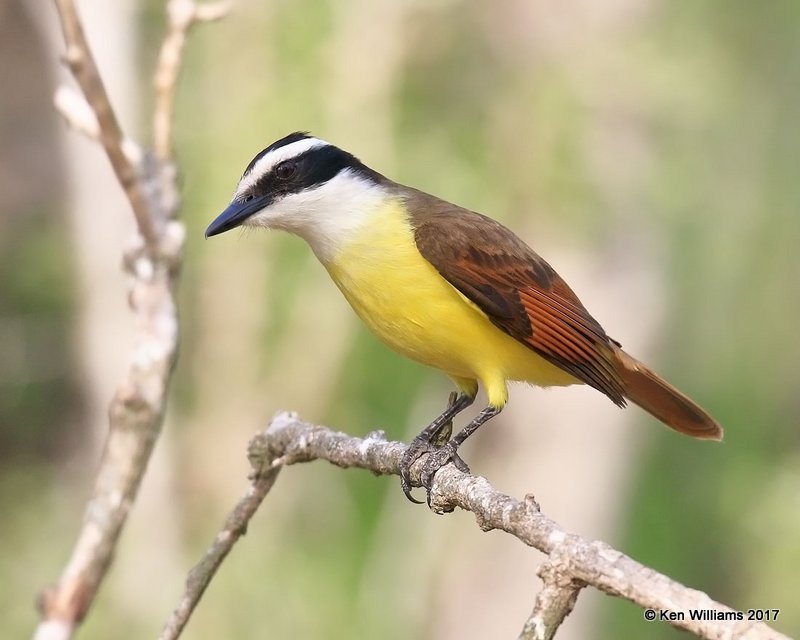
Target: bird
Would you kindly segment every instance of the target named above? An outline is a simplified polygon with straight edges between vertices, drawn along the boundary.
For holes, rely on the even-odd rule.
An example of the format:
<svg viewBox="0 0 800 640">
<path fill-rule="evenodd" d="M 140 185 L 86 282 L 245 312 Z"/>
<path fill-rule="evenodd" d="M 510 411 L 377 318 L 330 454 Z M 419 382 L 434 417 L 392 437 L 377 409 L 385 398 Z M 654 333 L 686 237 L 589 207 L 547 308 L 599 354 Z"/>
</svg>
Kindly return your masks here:
<svg viewBox="0 0 800 640">
<path fill-rule="evenodd" d="M 283 230 L 304 239 L 360 319 L 385 344 L 402 355 L 447 374 L 457 388 L 444 411 L 414 438 L 403 454 L 399 467 L 402 491 L 410 501 L 420 503 L 412 494 L 411 466 L 425 456 L 418 479 L 430 502 L 435 472 L 450 462 L 466 473 L 470 469 L 458 453 L 459 446 L 480 427 L 501 412 L 508 400 L 508 383 L 518 381 L 545 388 L 585 383 L 605 395 L 619 408 L 631 401 L 676 431 L 699 439 L 722 440 L 723 429 L 707 411 L 627 352 L 606 333 L 556 271 L 511 230 L 495 220 L 385 177 L 350 153 L 307 132 L 294 132 L 268 145 L 249 162 L 227 207 L 205 230 L 208 238 L 241 226 Z M 473 404 L 481 384 L 488 404 L 451 438 L 453 417 Z"/>
</svg>

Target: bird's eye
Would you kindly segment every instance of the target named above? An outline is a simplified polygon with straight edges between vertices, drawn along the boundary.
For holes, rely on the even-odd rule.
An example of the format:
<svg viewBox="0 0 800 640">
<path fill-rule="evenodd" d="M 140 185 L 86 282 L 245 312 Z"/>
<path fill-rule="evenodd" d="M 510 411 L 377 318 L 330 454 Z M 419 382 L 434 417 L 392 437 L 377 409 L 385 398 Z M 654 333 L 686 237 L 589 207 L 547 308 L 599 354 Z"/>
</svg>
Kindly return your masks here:
<svg viewBox="0 0 800 640">
<path fill-rule="evenodd" d="M 275 171 L 277 178 L 282 180 L 286 180 L 294 176 L 296 169 L 296 163 L 292 161 L 284 161 L 276 166 Z"/>
</svg>

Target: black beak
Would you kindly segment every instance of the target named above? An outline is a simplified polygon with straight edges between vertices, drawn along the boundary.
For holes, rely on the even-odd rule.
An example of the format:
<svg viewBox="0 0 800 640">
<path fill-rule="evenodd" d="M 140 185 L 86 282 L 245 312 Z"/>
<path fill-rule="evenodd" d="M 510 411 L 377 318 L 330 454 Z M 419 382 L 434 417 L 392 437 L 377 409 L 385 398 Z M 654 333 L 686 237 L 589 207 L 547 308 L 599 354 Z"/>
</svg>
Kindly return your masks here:
<svg viewBox="0 0 800 640">
<path fill-rule="evenodd" d="M 262 197 L 257 197 L 241 202 L 234 201 L 210 224 L 205 233 L 206 238 L 217 235 L 239 226 L 248 218 L 269 204 L 266 198 Z"/>
</svg>

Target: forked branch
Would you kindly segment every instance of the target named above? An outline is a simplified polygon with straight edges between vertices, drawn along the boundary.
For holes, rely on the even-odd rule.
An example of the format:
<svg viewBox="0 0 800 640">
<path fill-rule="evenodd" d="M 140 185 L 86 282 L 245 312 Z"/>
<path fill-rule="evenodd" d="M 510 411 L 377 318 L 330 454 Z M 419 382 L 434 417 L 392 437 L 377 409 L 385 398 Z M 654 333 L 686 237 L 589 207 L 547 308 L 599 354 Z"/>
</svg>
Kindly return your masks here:
<svg viewBox="0 0 800 640">
<path fill-rule="evenodd" d="M 56 105 L 70 125 L 102 144 L 133 211 L 139 234 L 123 259 L 130 278 L 129 302 L 137 328 L 125 378 L 120 382 L 109 409 L 109 431 L 92 495 L 87 505 L 83 523 L 69 559 L 57 583 L 44 591 L 40 599 L 41 620 L 34 635 L 37 640 L 65 640 L 71 637 L 89 609 L 108 570 L 129 511 L 135 499 L 163 421 L 169 384 L 177 353 L 179 328 L 175 296 L 185 234 L 183 225 L 173 219 L 178 206 L 178 191 L 171 156 L 171 128 L 162 124 L 172 118 L 172 102 L 158 100 L 153 119 L 161 123 L 159 147 L 166 150 L 154 163 L 123 135 L 89 47 L 73 0 L 56 0 L 66 45 L 65 57 L 84 97 L 63 87 L 57 92 Z M 178 31 L 183 39 L 190 25 L 208 15 L 189 0 L 171 0 L 169 35 L 174 40 Z M 181 62 L 182 45 L 170 56 L 159 61 L 160 92 L 172 94 Z M 178 23 L 173 5 L 178 5 L 193 18 Z M 213 17 L 220 17 L 218 8 Z"/>
<path fill-rule="evenodd" d="M 158 240 L 153 217 L 137 167 L 132 164 L 123 150 L 123 134 L 85 36 L 82 24 L 73 0 L 54 0 L 58 10 L 66 46 L 64 58 L 85 97 L 95 114 L 98 126 L 99 139 L 108 157 L 114 171 L 130 203 L 140 233 L 147 245 L 154 246 Z"/>
<path fill-rule="evenodd" d="M 551 638 L 574 604 L 582 586 L 592 586 L 607 594 L 625 599 L 645 609 L 677 611 L 706 610 L 733 612 L 731 608 L 713 600 L 705 593 L 687 587 L 641 564 L 606 544 L 568 533 L 541 512 L 531 495 L 521 501 L 496 491 L 485 478 L 461 473 L 451 463 L 436 473 L 432 490 L 432 507 L 439 512 L 449 512 L 457 507 L 474 513 L 479 527 L 485 531 L 502 530 L 549 556 L 540 571 L 544 586 L 520 637 L 540 639 Z M 382 433 L 373 433 L 363 440 L 303 422 L 294 413 L 280 413 L 250 442 L 250 457 L 254 472 L 254 486 L 266 476 L 272 480 L 280 467 L 323 459 L 342 468 L 357 467 L 379 474 L 396 474 L 406 445 L 386 441 Z M 669 621 L 672 625 L 710 640 L 790 640 L 761 622 L 706 620 L 692 620 L 688 619 Z M 181 609 L 186 615 L 181 628 L 220 564 L 201 564 L 193 569 L 181 601 Z M 236 536 L 218 536 L 207 554 L 227 554 L 236 540 Z M 165 628 L 160 640 L 178 638 Z M 419 466 L 412 467 L 412 479 L 418 482 Z M 241 522 L 237 526 L 240 532 L 247 524 Z M 234 514 L 249 497 L 245 496 Z"/>
</svg>

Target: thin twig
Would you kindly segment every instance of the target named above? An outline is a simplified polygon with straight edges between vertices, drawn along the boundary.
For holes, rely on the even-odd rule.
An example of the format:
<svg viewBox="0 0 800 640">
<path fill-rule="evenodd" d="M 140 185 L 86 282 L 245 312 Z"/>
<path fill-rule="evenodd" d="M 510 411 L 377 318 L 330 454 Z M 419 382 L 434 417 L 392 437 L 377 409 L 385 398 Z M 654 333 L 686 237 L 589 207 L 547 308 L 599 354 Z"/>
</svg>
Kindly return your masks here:
<svg viewBox="0 0 800 640">
<path fill-rule="evenodd" d="M 100 129 L 95 112 L 82 93 L 78 93 L 72 86 L 62 85 L 56 89 L 54 97 L 54 104 L 57 110 L 71 128 L 77 132 L 96 142 L 100 143 Z M 129 138 L 124 138 L 122 142 L 122 149 L 131 164 L 138 165 L 143 161 L 143 153 L 140 147 Z"/>
<path fill-rule="evenodd" d="M 246 492 L 226 519 L 222 528 L 200 562 L 191 570 L 187 578 L 185 593 L 165 624 L 159 636 L 159 640 L 174 640 L 179 637 L 215 573 L 236 542 L 245 533 L 250 520 L 273 485 L 282 466 L 274 464 L 276 456 L 257 449 L 259 443 L 254 442 L 250 445 L 257 448 L 251 452 L 251 463 L 253 470 L 251 477 L 251 483 Z"/>
<path fill-rule="evenodd" d="M 154 120 L 154 150 L 157 158 L 162 162 L 168 162 L 172 157 L 173 134 L 172 130 L 175 98 L 179 74 L 182 67 L 181 63 L 189 29 L 196 23 L 219 20 L 227 14 L 230 8 L 230 3 L 226 1 L 197 5 L 191 0 L 170 0 L 167 6 L 167 30 L 160 51 L 154 76 L 155 97 Z"/>
<path fill-rule="evenodd" d="M 607 594 L 633 602 L 646 610 L 684 612 L 684 619 L 668 620 L 669 624 L 710 640 L 790 640 L 763 623 L 744 620 L 692 620 L 687 612 L 705 610 L 728 614 L 738 613 L 729 607 L 713 600 L 703 592 L 689 588 L 639 563 L 602 542 L 589 540 L 566 532 L 556 523 L 541 513 L 535 500 L 530 496 L 520 501 L 496 491 L 485 478 L 462 473 L 451 464 L 436 472 L 432 490 L 432 508 L 443 514 L 457 507 L 474 513 L 479 527 L 484 531 L 501 530 L 550 556 L 542 573 L 548 591 L 543 598 L 556 598 L 558 603 L 537 605 L 533 615 L 541 614 L 555 632 L 557 619 L 567 615 L 581 585 L 590 585 Z M 294 414 L 280 413 L 250 443 L 251 452 L 264 452 L 258 463 L 261 469 L 321 459 L 343 468 L 358 467 L 379 474 L 397 474 L 405 445 L 386 441 L 381 434 L 372 434 L 364 440 L 302 422 Z M 214 567 L 195 566 L 181 601 L 197 601 L 218 567 L 217 563 Z M 419 481 L 419 463 L 412 468 L 412 481 Z"/>
<path fill-rule="evenodd" d="M 137 169 L 128 159 L 123 150 L 122 142 L 124 137 L 85 37 L 82 25 L 73 0 L 55 0 L 58 9 L 66 46 L 65 59 L 81 89 L 95 113 L 100 132 L 100 141 L 104 148 L 119 182 L 130 202 L 139 232 L 149 247 L 156 247 L 158 237 L 150 208 Z"/>
</svg>

